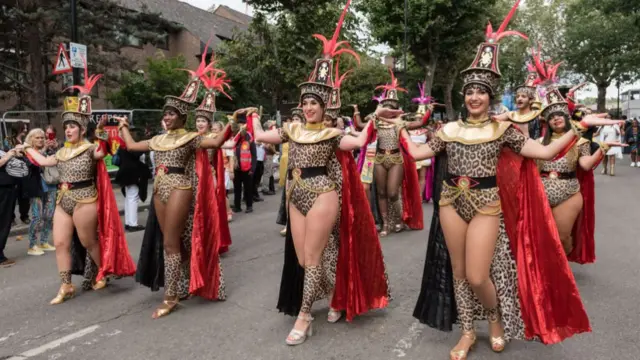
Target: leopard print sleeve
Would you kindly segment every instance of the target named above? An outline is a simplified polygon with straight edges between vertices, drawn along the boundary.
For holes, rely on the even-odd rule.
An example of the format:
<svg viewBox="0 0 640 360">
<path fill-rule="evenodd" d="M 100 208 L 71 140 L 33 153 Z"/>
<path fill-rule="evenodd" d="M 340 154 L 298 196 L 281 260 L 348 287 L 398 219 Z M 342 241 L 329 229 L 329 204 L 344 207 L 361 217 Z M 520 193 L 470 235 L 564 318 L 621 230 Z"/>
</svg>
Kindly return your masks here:
<svg viewBox="0 0 640 360">
<path fill-rule="evenodd" d="M 436 155 L 441 152 L 445 150 L 446 146 L 446 144 L 436 133 L 436 136 L 431 136 L 427 142 L 427 143 L 429 147 Z"/>
<path fill-rule="evenodd" d="M 579 157 L 588 156 L 592 155 L 591 154 L 591 147 L 589 142 L 584 142 L 583 144 L 579 145 L 578 149 L 579 151 Z"/>
<path fill-rule="evenodd" d="M 188 146 L 194 151 L 200 148 L 201 143 L 203 139 L 203 136 L 199 135 L 192 139 L 187 146 Z"/>
<path fill-rule="evenodd" d="M 525 144 L 528 139 L 523 133 L 518 130 L 513 126 L 512 126 L 507 129 L 503 135 L 503 143 L 515 152 L 520 153 Z"/>
</svg>

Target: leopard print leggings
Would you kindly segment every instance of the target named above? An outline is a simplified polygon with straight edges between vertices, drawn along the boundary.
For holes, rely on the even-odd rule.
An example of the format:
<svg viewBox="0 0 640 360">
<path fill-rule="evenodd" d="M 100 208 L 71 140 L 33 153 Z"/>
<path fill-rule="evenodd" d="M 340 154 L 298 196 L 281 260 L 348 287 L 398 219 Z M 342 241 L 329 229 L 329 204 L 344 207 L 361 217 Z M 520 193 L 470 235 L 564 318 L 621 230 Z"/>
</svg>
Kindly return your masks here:
<svg viewBox="0 0 640 360">
<path fill-rule="evenodd" d="M 304 279 L 302 303 L 300 312 L 309 313 L 311 312 L 311 308 L 314 302 L 327 296 L 331 287 L 327 280 L 322 266 L 306 266 Z"/>
<path fill-rule="evenodd" d="M 71 284 L 71 277 L 72 275 L 70 270 L 66 270 L 68 271 L 63 271 L 59 272 L 59 276 L 62 284 L 69 285 Z"/>
<path fill-rule="evenodd" d="M 97 264 L 93 260 L 88 251 L 86 255 L 84 275 L 84 279 L 82 283 L 82 290 L 91 290 L 95 282 L 99 270 Z"/>
<path fill-rule="evenodd" d="M 496 288 L 500 316 L 504 327 L 505 340 L 516 339 L 524 339 L 524 323 L 522 319 L 519 298 L 517 279 L 517 270 L 515 261 L 512 257 L 509 240 L 507 236 L 504 221 L 501 215 L 501 221 L 498 238 L 490 270 L 490 277 Z M 491 316 L 495 317 L 496 309 L 485 309 L 473 292 L 467 280 L 454 279 L 454 291 L 458 316 L 458 321 L 463 331 L 474 330 L 473 322 L 477 320 L 484 320 Z"/>
<path fill-rule="evenodd" d="M 165 275 L 165 297 L 174 297 L 178 296 L 179 289 L 181 278 L 181 253 L 173 254 L 167 254 L 165 251 L 164 255 Z"/>
</svg>

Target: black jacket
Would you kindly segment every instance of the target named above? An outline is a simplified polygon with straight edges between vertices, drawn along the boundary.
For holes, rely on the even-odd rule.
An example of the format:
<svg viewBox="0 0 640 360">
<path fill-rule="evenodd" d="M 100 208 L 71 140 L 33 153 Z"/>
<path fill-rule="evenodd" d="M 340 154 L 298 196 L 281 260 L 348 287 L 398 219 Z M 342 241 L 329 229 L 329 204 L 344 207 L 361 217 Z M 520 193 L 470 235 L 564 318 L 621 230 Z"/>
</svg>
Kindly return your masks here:
<svg viewBox="0 0 640 360">
<path fill-rule="evenodd" d="M 146 201 L 147 194 L 148 182 L 151 177 L 151 173 L 148 166 L 139 160 L 139 159 L 143 152 L 131 152 L 124 149 L 119 149 L 118 154 L 120 161 L 119 169 L 115 178 L 115 182 L 121 186 L 124 193 L 124 187 L 131 185 L 137 185 L 139 188 L 139 196 L 142 201 Z"/>
<path fill-rule="evenodd" d="M 22 198 L 35 198 L 44 196 L 44 192 L 41 174 L 42 171 L 40 167 L 32 163 L 27 159 L 25 157 L 25 161 L 29 169 L 29 174 L 25 177 L 21 179 Z"/>
</svg>

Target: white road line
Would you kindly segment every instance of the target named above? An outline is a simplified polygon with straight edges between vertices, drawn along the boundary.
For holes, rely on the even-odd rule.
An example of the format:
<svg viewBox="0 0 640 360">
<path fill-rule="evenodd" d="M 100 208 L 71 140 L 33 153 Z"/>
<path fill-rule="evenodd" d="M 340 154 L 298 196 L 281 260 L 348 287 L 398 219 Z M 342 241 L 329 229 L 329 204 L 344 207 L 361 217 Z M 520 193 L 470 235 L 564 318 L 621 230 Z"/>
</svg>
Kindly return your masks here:
<svg viewBox="0 0 640 360">
<path fill-rule="evenodd" d="M 22 360 L 39 355 L 45 352 L 53 349 L 58 347 L 63 344 L 91 333 L 98 329 L 100 325 L 94 325 L 84 329 L 48 343 L 39 347 L 26 351 L 19 355 L 11 357 L 6 360 Z"/>
<path fill-rule="evenodd" d="M 13 332 L 9 333 L 7 336 L 1 337 L 0 338 L 0 342 L 3 342 L 7 340 L 11 337 L 18 334 L 17 332 Z"/>
<path fill-rule="evenodd" d="M 426 326 L 417 321 L 414 321 L 411 326 L 410 326 L 406 335 L 398 341 L 392 351 L 396 358 L 403 358 L 408 354 L 405 352 L 413 347 L 413 341 L 417 339 L 425 328 Z"/>
</svg>

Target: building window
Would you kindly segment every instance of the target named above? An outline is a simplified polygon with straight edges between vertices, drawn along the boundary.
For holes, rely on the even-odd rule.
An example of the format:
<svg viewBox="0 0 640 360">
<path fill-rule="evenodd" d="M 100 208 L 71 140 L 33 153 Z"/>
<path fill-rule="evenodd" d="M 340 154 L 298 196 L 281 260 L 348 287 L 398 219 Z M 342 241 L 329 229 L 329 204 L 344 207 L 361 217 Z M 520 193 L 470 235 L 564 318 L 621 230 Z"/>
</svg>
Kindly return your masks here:
<svg viewBox="0 0 640 360">
<path fill-rule="evenodd" d="M 137 48 L 142 47 L 143 44 L 141 39 L 132 34 L 126 34 L 117 30 L 116 31 L 116 41 L 124 46 L 139 47 Z"/>
<path fill-rule="evenodd" d="M 161 49 L 168 50 L 169 50 L 169 34 L 165 32 L 165 33 L 160 36 L 158 42 L 157 40 L 156 46 Z"/>
</svg>

